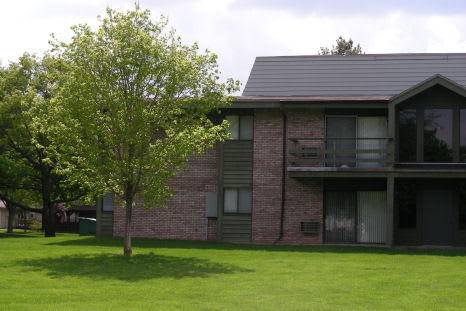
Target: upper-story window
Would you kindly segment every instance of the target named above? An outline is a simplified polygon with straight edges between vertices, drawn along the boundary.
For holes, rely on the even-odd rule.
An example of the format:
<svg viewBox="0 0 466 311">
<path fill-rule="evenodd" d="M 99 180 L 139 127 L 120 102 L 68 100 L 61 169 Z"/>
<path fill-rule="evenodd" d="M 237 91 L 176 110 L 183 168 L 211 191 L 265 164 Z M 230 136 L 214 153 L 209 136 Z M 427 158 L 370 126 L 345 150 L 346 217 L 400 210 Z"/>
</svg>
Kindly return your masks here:
<svg viewBox="0 0 466 311">
<path fill-rule="evenodd" d="M 107 212 L 113 212 L 114 208 L 113 195 L 110 193 L 106 193 L 105 197 L 103 198 L 102 211 Z"/>
<path fill-rule="evenodd" d="M 396 136 L 397 146 L 397 161 L 401 163 L 455 163 L 466 162 L 466 103 L 463 96 L 441 85 L 435 85 L 411 97 L 396 105 L 396 117 L 397 131 Z"/>
<path fill-rule="evenodd" d="M 230 133 L 232 140 L 253 140 L 253 116 L 249 115 L 227 115 L 226 118 L 230 125 L 228 129 L 228 133 Z"/>
<path fill-rule="evenodd" d="M 399 155 L 400 161 L 405 162 L 416 162 L 417 135 L 417 124 L 416 109 L 403 109 L 399 111 L 399 134 L 400 138 L 399 143 Z"/>
<path fill-rule="evenodd" d="M 398 132 L 399 142 L 398 153 L 399 162 L 453 163 L 460 162 L 466 162 L 466 109 L 433 108 L 429 108 L 404 109 L 400 109 L 398 113 L 399 123 Z M 456 118 L 455 114 L 460 114 Z"/>
<path fill-rule="evenodd" d="M 453 148 L 452 144 L 453 140 L 452 133 L 453 135 L 453 113 L 452 109 L 424 109 L 424 162 L 453 162 Z"/>
<path fill-rule="evenodd" d="M 460 112 L 460 162 L 466 162 L 466 109 L 461 109 Z"/>
</svg>

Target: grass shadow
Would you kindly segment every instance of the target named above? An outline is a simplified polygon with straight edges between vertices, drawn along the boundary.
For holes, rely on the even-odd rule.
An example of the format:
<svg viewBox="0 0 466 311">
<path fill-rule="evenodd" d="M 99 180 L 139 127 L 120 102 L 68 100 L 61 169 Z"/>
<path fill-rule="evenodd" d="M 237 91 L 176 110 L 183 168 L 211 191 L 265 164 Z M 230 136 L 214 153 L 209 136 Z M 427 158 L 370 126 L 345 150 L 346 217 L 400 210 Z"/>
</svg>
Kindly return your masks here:
<svg viewBox="0 0 466 311">
<path fill-rule="evenodd" d="M 53 278 L 59 278 L 69 276 L 73 276 L 86 277 L 94 279 L 114 279 L 132 282 L 148 279 L 159 278 L 172 278 L 179 279 L 188 277 L 205 278 L 215 274 L 229 274 L 243 272 L 252 272 L 253 270 L 242 268 L 238 266 L 222 264 L 203 259 L 187 257 L 178 257 L 158 255 L 151 253 L 147 254 L 135 254 L 130 257 L 119 254 L 97 254 L 69 255 L 65 256 L 34 259 L 27 259 L 19 261 L 19 264 L 36 271 L 47 271 L 47 275 Z"/>
<path fill-rule="evenodd" d="M 305 246 L 287 245 L 265 245 L 237 244 L 200 241 L 172 240 L 165 240 L 138 238 L 134 238 L 132 243 L 134 247 L 147 248 L 162 248 L 185 249 L 235 250 L 259 251 L 278 252 L 296 252 L 319 253 L 359 253 L 376 254 L 399 255 L 422 255 L 445 256 L 466 256 L 466 249 L 462 248 L 432 249 L 406 248 L 394 248 L 346 245 L 309 245 Z M 75 246 L 95 246 L 122 247 L 123 243 L 122 238 L 104 237 L 90 237 L 88 238 L 47 243 L 50 245 Z"/>
<path fill-rule="evenodd" d="M 27 232 L 21 231 L 15 231 L 12 233 L 7 233 L 5 229 L 2 233 L 2 231 L 0 231 L 0 239 L 5 238 L 37 238 L 44 237 L 42 232 L 37 231 L 33 231 L 29 230 Z"/>
</svg>

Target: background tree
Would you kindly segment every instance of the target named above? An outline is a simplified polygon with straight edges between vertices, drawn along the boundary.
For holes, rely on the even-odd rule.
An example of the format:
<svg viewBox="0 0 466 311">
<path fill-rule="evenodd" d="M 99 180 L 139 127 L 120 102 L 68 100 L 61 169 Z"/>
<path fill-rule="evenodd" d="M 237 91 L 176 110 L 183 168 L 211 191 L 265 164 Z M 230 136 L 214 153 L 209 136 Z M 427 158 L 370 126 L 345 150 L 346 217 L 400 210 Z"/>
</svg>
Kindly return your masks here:
<svg viewBox="0 0 466 311">
<path fill-rule="evenodd" d="M 18 207 L 24 210 L 42 213 L 45 236 L 50 237 L 55 236 L 55 204 L 72 201 L 86 193 L 85 186 L 78 184 L 71 173 L 70 168 L 60 164 L 60 159 L 65 154 L 67 149 L 66 145 L 58 145 L 54 143 L 65 141 L 53 138 L 59 134 L 60 120 L 56 118 L 60 109 L 59 103 L 55 97 L 55 88 L 60 66 L 60 61 L 47 55 L 39 58 L 26 54 L 20 58 L 19 63 L 13 63 L 7 68 L 3 69 L 0 78 L 0 176 L 0 198 L 6 202 L 8 206 Z M 42 209 L 37 209 L 36 205 L 42 205 Z"/>
<path fill-rule="evenodd" d="M 4 146 L 1 146 L 1 139 L 0 142 L 0 198 L 5 204 L 5 206 L 8 211 L 8 218 L 7 233 L 13 233 L 14 218 L 18 211 L 29 212 L 33 212 L 42 214 L 42 209 L 38 207 L 40 200 L 39 194 L 40 192 L 36 185 L 29 183 L 34 179 L 28 166 L 20 159 L 18 159 L 9 152 L 5 150 Z"/>
<path fill-rule="evenodd" d="M 102 192 L 112 192 L 125 209 L 124 254 L 131 254 L 131 229 L 132 211 L 137 198 L 143 201 L 145 208 L 162 207 L 173 193 L 168 183 L 184 165 L 189 157 L 201 154 L 207 148 L 226 137 L 227 121 L 217 125 L 209 119 L 208 114 L 218 111 L 219 106 L 229 104 L 231 98 L 226 95 L 238 89 L 238 82 L 231 80 L 220 84 L 216 55 L 209 52 L 200 53 L 196 44 L 189 46 L 183 45 L 173 30 L 166 31 L 167 21 L 163 17 L 157 22 L 151 22 L 149 11 L 142 11 L 137 8 L 124 13 L 108 9 L 106 17 L 99 18 L 100 26 L 96 32 L 86 25 L 79 25 L 72 28 L 74 35 L 69 43 L 56 41 L 55 46 L 58 56 L 68 64 L 69 76 L 62 88 L 63 101 L 68 103 L 68 115 L 61 119 L 68 122 L 66 140 L 76 147 L 73 153 L 87 169 L 87 179 L 94 187 Z"/>
<path fill-rule="evenodd" d="M 332 45 L 332 48 L 330 49 L 327 47 L 320 47 L 319 55 L 349 55 L 364 54 L 361 47 L 359 43 L 355 46 L 352 39 L 347 40 L 342 37 L 343 36 L 338 36 L 340 37 L 336 40 L 336 45 Z"/>
</svg>

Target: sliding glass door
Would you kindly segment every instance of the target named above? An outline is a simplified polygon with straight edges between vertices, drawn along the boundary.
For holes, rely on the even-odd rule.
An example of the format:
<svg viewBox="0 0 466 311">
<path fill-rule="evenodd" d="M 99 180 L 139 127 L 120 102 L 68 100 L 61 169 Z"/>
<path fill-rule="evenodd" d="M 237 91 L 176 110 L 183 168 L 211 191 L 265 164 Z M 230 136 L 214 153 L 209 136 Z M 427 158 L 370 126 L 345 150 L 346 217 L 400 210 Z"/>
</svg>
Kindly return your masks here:
<svg viewBox="0 0 466 311">
<path fill-rule="evenodd" d="M 357 120 L 355 116 L 332 116 L 326 118 L 326 128 L 327 148 L 331 153 L 327 153 L 327 158 L 331 160 L 328 166 L 335 167 L 355 167 L 355 161 L 351 159 L 356 157 L 355 153 L 346 153 L 345 151 L 356 150 L 356 140 Z M 343 160 L 349 160 L 347 162 Z"/>
<path fill-rule="evenodd" d="M 357 137 L 360 138 L 357 142 L 357 148 L 359 152 L 357 158 L 363 161 L 358 161 L 358 167 L 379 167 L 386 163 L 378 162 L 376 160 L 383 160 L 387 157 L 385 152 L 378 152 L 387 148 L 387 143 L 385 139 L 387 136 L 387 118 L 383 116 L 373 116 L 369 117 L 358 117 L 357 124 Z M 372 160 L 375 162 L 363 162 L 365 160 Z M 374 139 L 367 139 L 369 138 L 376 138 Z"/>
<path fill-rule="evenodd" d="M 325 202 L 325 240 L 329 243 L 385 243 L 386 237 L 386 191 L 331 191 L 326 193 Z"/>
<path fill-rule="evenodd" d="M 385 243 L 386 237 L 386 191 L 362 191 L 357 193 L 358 200 L 357 213 L 357 241 L 361 243 Z"/>
<path fill-rule="evenodd" d="M 327 154 L 328 166 L 335 167 L 363 167 L 367 168 L 384 166 L 385 164 L 387 142 L 385 138 L 387 137 L 387 118 L 383 116 L 327 116 L 326 121 Z"/>
<path fill-rule="evenodd" d="M 357 199 L 356 192 L 348 191 L 347 192 L 340 191 L 336 192 L 326 192 L 325 203 L 325 236 L 326 242 L 337 243 L 354 243 L 356 239 L 355 224 L 356 226 L 356 211 Z"/>
</svg>

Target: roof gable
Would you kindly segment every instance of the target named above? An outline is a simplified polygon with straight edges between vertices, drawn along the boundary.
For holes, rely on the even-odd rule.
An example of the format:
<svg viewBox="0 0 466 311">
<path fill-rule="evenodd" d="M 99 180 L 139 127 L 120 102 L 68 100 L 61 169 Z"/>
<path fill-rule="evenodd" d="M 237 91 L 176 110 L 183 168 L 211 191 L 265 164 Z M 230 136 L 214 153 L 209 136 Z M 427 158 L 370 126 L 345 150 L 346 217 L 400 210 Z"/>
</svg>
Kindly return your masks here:
<svg viewBox="0 0 466 311">
<path fill-rule="evenodd" d="M 408 99 L 436 85 L 442 86 L 466 98 L 466 88 L 451 80 L 446 78 L 439 74 L 436 74 L 429 78 L 406 90 L 395 96 L 390 99 L 391 104 L 395 105 Z"/>
</svg>

